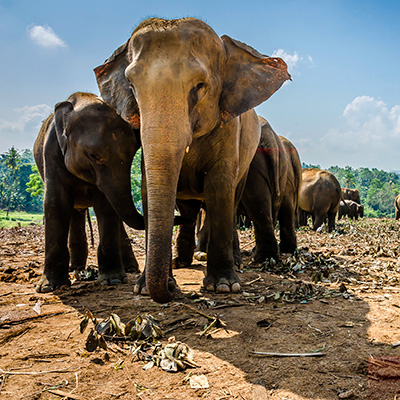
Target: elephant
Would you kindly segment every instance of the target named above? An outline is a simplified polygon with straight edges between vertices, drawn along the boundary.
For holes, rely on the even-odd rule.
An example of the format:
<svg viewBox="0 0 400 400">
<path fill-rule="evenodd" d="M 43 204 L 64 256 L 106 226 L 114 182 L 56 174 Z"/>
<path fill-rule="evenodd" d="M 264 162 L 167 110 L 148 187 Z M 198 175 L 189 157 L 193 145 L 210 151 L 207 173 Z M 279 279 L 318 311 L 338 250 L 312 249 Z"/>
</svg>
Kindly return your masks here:
<svg viewBox="0 0 400 400">
<path fill-rule="evenodd" d="M 358 220 L 358 216 L 363 217 L 363 215 L 364 207 L 356 202 L 352 200 L 350 200 L 344 199 L 346 200 L 341 200 L 340 203 L 338 213 L 338 219 L 341 219 L 342 216 L 346 216 L 346 215 L 351 219 L 353 219 Z"/>
<path fill-rule="evenodd" d="M 97 217 L 100 236 L 100 243 L 98 248 L 99 282 L 105 284 L 115 284 L 128 281 L 123 266 L 123 261 L 127 269 L 138 271 L 138 264 L 132 252 L 122 221 L 136 229 L 144 229 L 144 218 L 136 209 L 132 199 L 130 188 L 130 170 L 133 157 L 139 146 L 132 127 L 117 114 L 115 110 L 95 95 L 90 93 L 77 92 L 71 95 L 67 100 L 56 105 L 53 113 L 43 122 L 33 149 L 35 161 L 45 184 L 44 209 L 45 237 L 45 260 L 43 274 L 36 288 L 37 292 L 48 292 L 70 283 L 68 272 L 70 255 L 72 268 L 82 268 L 86 262 L 87 248 L 85 229 L 85 211 L 89 206 L 93 206 Z"/>
<path fill-rule="evenodd" d="M 305 168 L 302 173 L 302 182 L 299 197 L 299 207 L 301 211 L 311 214 L 313 221 L 313 230 L 317 230 L 324 222 L 327 215 L 328 219 L 328 233 L 335 229 L 335 218 L 338 211 L 339 205 L 342 195 L 340 184 L 334 175 L 328 171 L 314 168 Z"/>
<path fill-rule="evenodd" d="M 395 208 L 395 218 L 397 221 L 400 217 L 400 194 L 396 196 L 394 204 Z"/>
<path fill-rule="evenodd" d="M 144 165 L 142 195 L 146 225 L 146 266 L 134 289 L 135 293 L 149 294 L 156 302 L 165 303 L 173 299 L 176 289 L 176 283 L 172 275 L 171 245 L 174 209 L 176 204 L 181 215 L 195 219 L 204 200 L 210 220 L 207 271 L 203 284 L 206 290 L 226 293 L 240 291 L 239 276 L 235 273 L 232 248 L 235 210 L 243 188 L 248 168 L 259 142 L 260 128 L 254 107 L 267 99 L 290 78 L 285 62 L 281 59 L 262 55 L 248 45 L 226 36 L 219 37 L 204 21 L 193 18 L 170 20 L 151 18 L 140 23 L 126 43 L 119 48 L 101 65 L 94 69 L 102 98 L 118 110 L 120 115 L 140 131 Z"/>
<path fill-rule="evenodd" d="M 359 204 L 361 204 L 360 194 L 359 193 L 358 189 L 352 189 L 345 187 L 347 188 L 341 188 L 342 194 L 344 200 L 350 200 L 354 201 Z"/>
<path fill-rule="evenodd" d="M 293 253 L 297 247 L 295 228 L 295 222 L 298 205 L 298 198 L 302 175 L 302 170 L 299 155 L 293 144 L 287 139 L 276 134 L 268 122 L 260 116 L 261 130 L 261 139 L 255 155 L 250 166 L 245 188 L 238 209 L 238 214 L 243 214 L 253 221 L 256 245 L 253 257 L 255 262 L 262 262 L 269 258 L 278 258 L 279 251 L 283 253 Z M 280 241 L 279 250 L 274 230 L 278 219 L 280 231 Z"/>
<path fill-rule="evenodd" d="M 301 163 L 297 150 L 289 140 L 276 134 L 268 122 L 264 118 L 259 117 L 261 128 L 261 136 L 259 144 L 250 166 L 242 196 L 237 211 L 238 217 L 244 216 L 249 221 L 253 221 L 256 243 L 253 256 L 255 262 L 260 263 L 269 258 L 278 258 L 279 253 L 294 253 L 297 247 L 295 228 L 295 223 L 298 205 L 298 197 L 301 183 L 302 171 Z M 191 244 L 189 236 L 183 240 L 181 227 L 177 236 L 177 257 L 173 260 L 175 268 L 189 267 L 192 262 L 194 247 L 193 238 Z M 208 239 L 209 222 L 207 216 L 202 224 L 198 222 L 198 244 L 196 250 L 202 252 L 206 252 Z M 236 265 L 240 266 L 242 262 L 239 249 L 237 234 L 234 234 L 234 259 Z M 281 239 L 279 249 L 274 231 L 277 221 L 279 221 Z M 191 237 L 194 238 L 193 232 Z"/>
</svg>

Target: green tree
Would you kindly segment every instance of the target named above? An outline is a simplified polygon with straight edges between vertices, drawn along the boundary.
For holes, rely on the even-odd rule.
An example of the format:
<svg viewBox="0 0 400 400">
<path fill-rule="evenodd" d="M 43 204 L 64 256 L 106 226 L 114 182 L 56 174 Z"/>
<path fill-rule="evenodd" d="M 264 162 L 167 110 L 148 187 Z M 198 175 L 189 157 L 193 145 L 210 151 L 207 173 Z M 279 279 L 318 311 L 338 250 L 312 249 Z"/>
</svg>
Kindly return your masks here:
<svg viewBox="0 0 400 400">
<path fill-rule="evenodd" d="M 5 205 L 7 212 L 7 218 L 9 213 L 11 203 L 14 197 L 16 197 L 16 193 L 19 182 L 19 176 L 18 176 L 20 168 L 21 154 L 13 145 L 7 152 L 1 155 L 1 161 L 5 167 L 5 172 L 3 177 L 5 198 Z"/>
</svg>

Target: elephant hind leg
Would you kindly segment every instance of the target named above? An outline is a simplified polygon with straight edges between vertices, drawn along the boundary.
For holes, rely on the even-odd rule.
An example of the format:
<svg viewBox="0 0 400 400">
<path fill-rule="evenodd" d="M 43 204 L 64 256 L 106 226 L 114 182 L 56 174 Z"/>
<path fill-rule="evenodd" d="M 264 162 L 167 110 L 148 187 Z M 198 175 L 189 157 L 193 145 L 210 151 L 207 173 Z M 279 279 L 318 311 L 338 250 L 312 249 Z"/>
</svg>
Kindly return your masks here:
<svg viewBox="0 0 400 400">
<path fill-rule="evenodd" d="M 133 252 L 130 241 L 123 224 L 121 220 L 120 225 L 120 236 L 121 256 L 122 264 L 125 272 L 135 273 L 139 272 L 139 265 Z"/>
<path fill-rule="evenodd" d="M 313 230 L 315 231 L 322 226 L 325 221 L 326 217 L 326 215 L 327 214 L 315 211 L 314 210 L 313 217 Z"/>
<path fill-rule="evenodd" d="M 278 215 L 279 224 L 280 228 L 280 253 L 294 253 L 297 247 L 297 242 L 295 230 L 295 211 L 293 203 L 290 199 L 284 198 L 280 209 Z"/>
<path fill-rule="evenodd" d="M 328 211 L 328 232 L 332 232 L 335 228 L 335 225 L 336 211 Z"/>
<path fill-rule="evenodd" d="M 190 224 L 188 225 L 180 225 L 178 229 L 178 234 L 177 234 L 175 251 L 176 255 L 172 262 L 173 268 L 187 268 L 191 266 L 196 243 L 195 242 L 195 226 Z M 181 215 L 196 220 L 200 209 L 201 201 L 186 201 L 178 200 L 177 205 Z"/>
<path fill-rule="evenodd" d="M 77 270 L 85 270 L 88 254 L 88 246 L 87 241 L 85 220 L 86 214 L 87 209 L 80 210 L 74 209 L 71 215 L 69 231 L 68 245 L 70 256 L 70 271 Z"/>
</svg>

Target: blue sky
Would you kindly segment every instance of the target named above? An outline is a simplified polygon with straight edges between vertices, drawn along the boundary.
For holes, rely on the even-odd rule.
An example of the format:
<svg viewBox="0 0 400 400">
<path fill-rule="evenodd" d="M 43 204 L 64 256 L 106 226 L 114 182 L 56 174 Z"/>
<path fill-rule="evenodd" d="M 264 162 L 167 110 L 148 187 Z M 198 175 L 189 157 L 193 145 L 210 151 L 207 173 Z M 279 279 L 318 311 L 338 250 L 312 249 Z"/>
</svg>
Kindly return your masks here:
<svg viewBox="0 0 400 400">
<path fill-rule="evenodd" d="M 126 41 L 137 24 L 148 17 L 177 18 L 191 16 L 204 20 L 220 35 L 226 34 L 250 45 L 265 54 L 281 56 L 287 62 L 293 81 L 285 85 L 268 100 L 257 108 L 257 112 L 268 119 L 275 131 L 291 140 L 298 148 L 302 161 L 327 167 L 332 165 L 375 168 L 400 171 L 400 2 L 385 0 L 336 0 L 288 0 L 218 1 L 116 0 L 112 1 L 72 0 L 65 2 L 41 0 L 0 0 L 0 154 L 14 145 L 18 149 L 31 148 L 43 119 L 49 115 L 57 102 L 64 100 L 75 91 L 99 92 L 92 69 L 99 65 L 120 45 Z"/>
</svg>

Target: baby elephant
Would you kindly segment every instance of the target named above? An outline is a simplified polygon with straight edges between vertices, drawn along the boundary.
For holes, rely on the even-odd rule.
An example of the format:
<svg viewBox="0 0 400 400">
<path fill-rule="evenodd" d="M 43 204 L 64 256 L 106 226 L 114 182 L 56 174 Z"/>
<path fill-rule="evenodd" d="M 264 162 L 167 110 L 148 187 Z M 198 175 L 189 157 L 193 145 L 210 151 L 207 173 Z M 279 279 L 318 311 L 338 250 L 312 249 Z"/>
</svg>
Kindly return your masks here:
<svg viewBox="0 0 400 400">
<path fill-rule="evenodd" d="M 341 200 L 340 203 L 338 213 L 338 219 L 341 219 L 342 216 L 346 216 L 346 215 L 351 219 L 353 219 L 358 220 L 358 216 L 363 217 L 363 215 L 364 207 L 356 202 L 352 200 L 350 200 L 344 199 L 346 200 Z"/>
<path fill-rule="evenodd" d="M 132 127 L 119 116 L 114 109 L 93 94 L 77 92 L 73 94 L 66 101 L 56 104 L 54 113 L 44 121 L 34 145 L 34 158 L 45 184 L 44 212 L 45 230 L 45 255 L 44 272 L 36 288 L 38 292 L 48 292 L 70 283 L 68 274 L 70 258 L 73 267 L 82 267 L 86 264 L 87 250 L 85 230 L 85 209 L 93 205 L 97 217 L 100 239 L 98 250 L 99 283 L 108 284 L 115 284 L 127 281 L 123 265 L 137 271 L 138 266 L 131 249 L 122 221 L 136 229 L 144 229 L 144 219 L 136 210 L 131 196 L 130 173 L 132 160 L 138 148 L 138 144 Z"/>
</svg>

